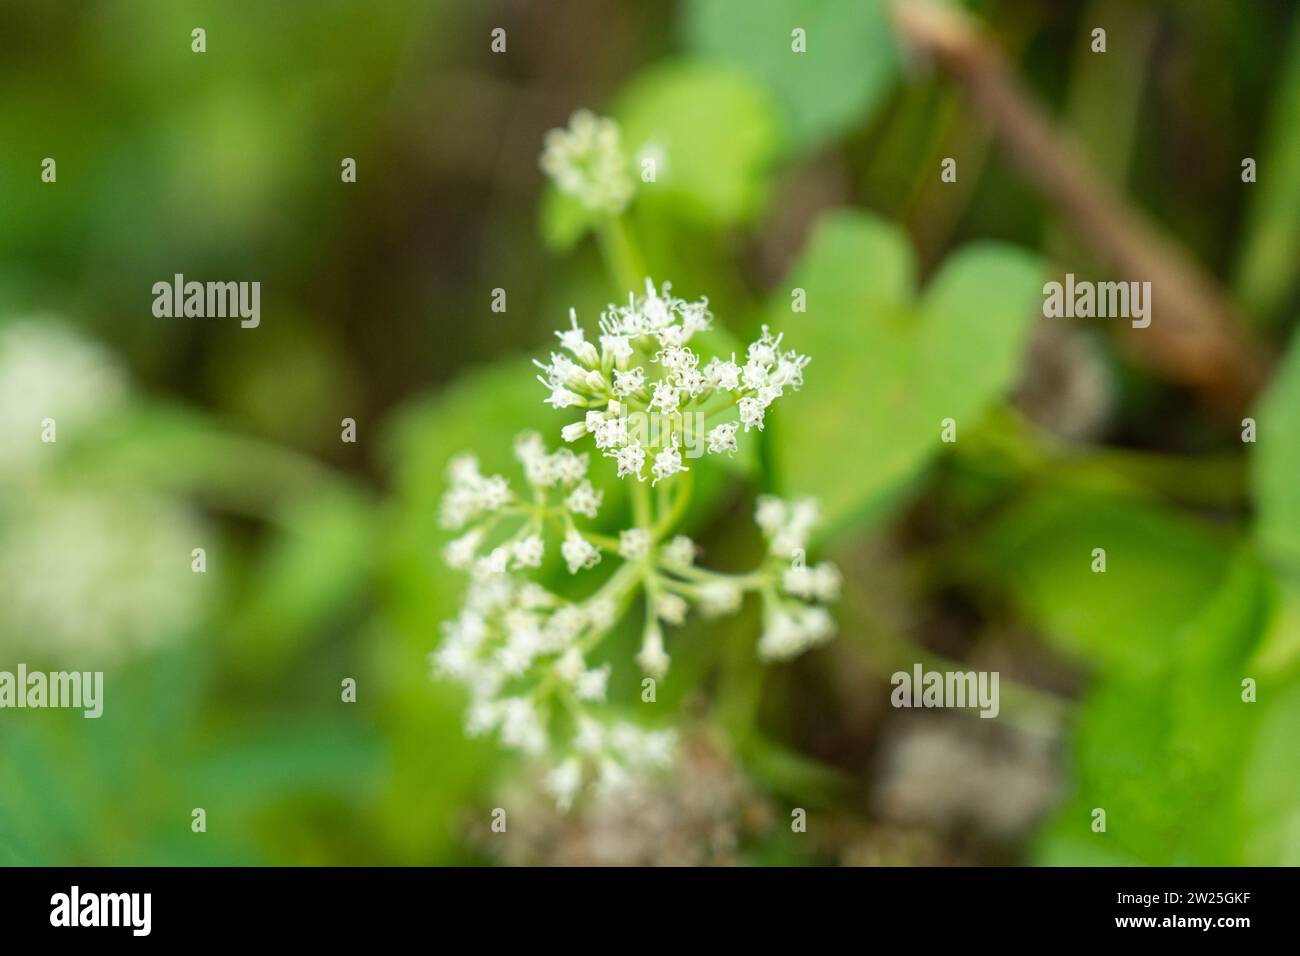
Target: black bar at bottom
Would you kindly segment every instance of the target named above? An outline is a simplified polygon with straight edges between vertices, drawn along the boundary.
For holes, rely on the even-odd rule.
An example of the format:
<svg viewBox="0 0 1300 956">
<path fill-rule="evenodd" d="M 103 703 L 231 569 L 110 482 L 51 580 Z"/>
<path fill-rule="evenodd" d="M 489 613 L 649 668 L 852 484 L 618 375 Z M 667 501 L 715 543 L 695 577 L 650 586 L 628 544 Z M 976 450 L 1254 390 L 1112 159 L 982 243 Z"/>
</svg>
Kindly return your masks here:
<svg viewBox="0 0 1300 956">
<path fill-rule="evenodd" d="M 582 940 L 598 945 L 627 934 L 657 937 L 674 927 L 723 936 L 765 933 L 778 925 L 823 933 L 847 930 L 864 943 L 881 937 L 931 943 L 945 939 L 1032 940 L 1103 936 L 1152 940 L 1198 937 L 1228 944 L 1245 934 L 1295 929 L 1296 870 L 1281 869 L 748 869 L 744 870 L 278 869 L 50 869 L 0 870 L 0 922 L 6 943 L 24 939 L 91 941 L 153 939 L 169 942 L 316 941 L 330 945 L 410 934 L 456 946 L 459 928 L 489 933 L 493 943 L 515 932 L 538 943 Z"/>
</svg>

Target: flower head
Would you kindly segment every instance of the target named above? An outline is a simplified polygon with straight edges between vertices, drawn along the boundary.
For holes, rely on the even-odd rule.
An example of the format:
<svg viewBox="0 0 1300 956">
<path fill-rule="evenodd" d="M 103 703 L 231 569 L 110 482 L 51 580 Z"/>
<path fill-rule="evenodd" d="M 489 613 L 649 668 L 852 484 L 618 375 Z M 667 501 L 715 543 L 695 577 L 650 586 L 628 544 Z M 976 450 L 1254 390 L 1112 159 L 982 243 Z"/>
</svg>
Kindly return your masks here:
<svg viewBox="0 0 1300 956">
<path fill-rule="evenodd" d="M 569 808 L 588 785 L 601 794 L 619 791 L 671 758 L 673 735 L 641 728 L 605 714 L 613 663 L 592 663 L 596 648 L 633 606 L 644 614 L 635 665 L 655 679 L 665 679 L 671 663 L 665 630 L 685 626 L 693 609 L 708 618 L 737 611 L 748 591 L 761 595 L 764 616 L 757 654 L 766 660 L 785 660 L 831 638 L 834 622 L 821 604 L 836 599 L 841 579 L 829 563 L 807 568 L 802 558 L 818 513 L 815 504 L 760 497 L 755 518 L 768 543 L 760 566 L 747 574 L 729 575 L 699 566 L 696 542 L 672 527 L 687 512 L 692 474 L 702 464 L 688 459 L 736 452 L 741 431 L 763 427 L 768 408 L 788 390 L 799 389 L 808 358 L 782 348 L 782 336 L 764 328 L 739 362 L 736 355 L 704 357 L 697 338 L 713 323 L 706 299 L 688 302 L 647 280 L 644 294 L 605 309 L 592 336 L 572 311 L 547 362 L 537 362 L 547 405 L 568 411 L 559 427 L 564 444 L 553 451 L 537 432 L 518 435 L 513 448 L 523 476 L 520 493 L 505 476 L 485 474 L 471 455 L 453 460 L 441 512 L 442 524 L 458 533 L 443 549 L 448 565 L 468 573 L 470 582 L 461 614 L 443 626 L 444 640 L 431 659 L 435 675 L 459 681 L 469 690 L 466 732 L 497 735 L 504 745 L 550 762 L 545 784 L 561 810 Z M 632 525 L 607 534 L 584 527 L 599 514 L 605 495 L 587 474 L 593 459 L 619 478 L 632 478 Z M 544 162 L 575 189 L 591 180 L 563 163 L 609 133 L 589 116 L 550 142 Z M 548 539 L 570 574 L 595 577 L 614 564 L 593 595 L 570 601 L 524 575 L 547 573 Z M 598 455 L 581 449 L 589 435 Z"/>
<path fill-rule="evenodd" d="M 691 469 L 684 459 L 710 454 L 732 454 L 738 449 L 738 430 L 762 429 L 768 409 L 789 390 L 799 389 L 809 357 L 781 349 L 782 338 L 764 325 L 758 338 L 747 347 L 745 363 L 739 365 L 735 355 L 703 359 L 693 343 L 697 334 L 711 328 L 713 318 L 706 299 L 691 302 L 674 296 L 668 282 L 657 288 L 649 279 L 643 296 L 630 295 L 625 305 L 609 305 L 599 320 L 598 346 L 588 339 L 571 310 L 568 327 L 556 333 L 567 354 L 552 353 L 549 363 L 536 362 L 543 373 L 538 378 L 548 391 L 544 401 L 556 408 L 585 408 L 583 419 L 560 426 L 565 443 L 578 443 L 590 434 L 598 451 L 616 462 L 618 476 L 656 483 Z"/>
<path fill-rule="evenodd" d="M 625 209 L 633 193 L 633 181 L 622 146 L 619 127 L 613 120 L 597 116 L 586 110 L 579 110 L 572 115 L 567 129 L 552 129 L 546 136 L 540 166 L 562 192 L 575 197 L 584 206 L 593 211 L 617 215 Z"/>
</svg>

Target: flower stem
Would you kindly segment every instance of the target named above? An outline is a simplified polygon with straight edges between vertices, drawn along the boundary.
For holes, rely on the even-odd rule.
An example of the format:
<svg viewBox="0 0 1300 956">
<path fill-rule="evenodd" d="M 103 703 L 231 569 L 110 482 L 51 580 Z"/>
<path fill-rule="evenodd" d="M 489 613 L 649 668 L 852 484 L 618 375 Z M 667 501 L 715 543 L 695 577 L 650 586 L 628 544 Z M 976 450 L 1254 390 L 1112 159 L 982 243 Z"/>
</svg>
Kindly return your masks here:
<svg viewBox="0 0 1300 956">
<path fill-rule="evenodd" d="M 642 256 L 622 217 L 609 217 L 597 227 L 597 235 L 606 266 L 616 287 L 617 294 L 622 295 L 640 288 L 646 277 Z"/>
</svg>

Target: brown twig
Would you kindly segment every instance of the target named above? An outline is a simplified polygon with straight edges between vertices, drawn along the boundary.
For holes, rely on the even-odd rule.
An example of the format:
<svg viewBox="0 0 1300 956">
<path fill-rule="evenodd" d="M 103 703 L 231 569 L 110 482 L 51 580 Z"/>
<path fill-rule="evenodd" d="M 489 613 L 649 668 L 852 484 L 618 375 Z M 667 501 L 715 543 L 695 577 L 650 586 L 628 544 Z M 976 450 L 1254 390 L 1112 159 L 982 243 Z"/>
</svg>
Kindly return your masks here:
<svg viewBox="0 0 1300 956">
<path fill-rule="evenodd" d="M 1234 406 L 1244 403 L 1264 379 L 1267 363 L 1242 327 L 1224 290 L 1188 253 L 1100 178 L 1014 77 L 999 49 L 983 34 L 977 22 L 959 10 L 922 0 L 896 0 L 892 8 L 895 28 L 908 47 L 932 59 L 961 84 L 970 101 L 991 126 L 1017 168 L 1061 214 L 1066 223 L 1101 261 L 1130 280 L 1151 281 L 1154 319 L 1147 329 L 1123 325 L 1132 354 L 1171 380 L 1194 387 Z"/>
</svg>

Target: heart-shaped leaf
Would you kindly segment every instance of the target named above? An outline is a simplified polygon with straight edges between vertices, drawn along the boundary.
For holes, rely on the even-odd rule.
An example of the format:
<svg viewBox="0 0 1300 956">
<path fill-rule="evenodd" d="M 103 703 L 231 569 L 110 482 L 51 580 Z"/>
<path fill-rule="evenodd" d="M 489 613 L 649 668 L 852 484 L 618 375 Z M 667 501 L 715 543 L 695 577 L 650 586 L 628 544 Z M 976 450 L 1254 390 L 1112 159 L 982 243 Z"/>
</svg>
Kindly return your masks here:
<svg viewBox="0 0 1300 956">
<path fill-rule="evenodd" d="M 829 532 L 880 517 L 940 445 L 944 419 L 952 419 L 960 432 L 977 424 L 980 414 L 1013 383 L 1039 292 L 1040 261 L 1034 255 L 1006 244 L 978 242 L 953 255 L 919 298 L 915 291 L 916 266 L 899 228 L 861 213 L 835 213 L 820 223 L 805 254 L 767 314 L 774 329 L 785 331 L 785 344 L 812 357 L 803 390 L 783 398 L 775 425 L 774 454 L 782 490 L 793 496 L 818 496 Z M 804 290 L 807 312 L 791 312 L 793 289 Z"/>
</svg>

